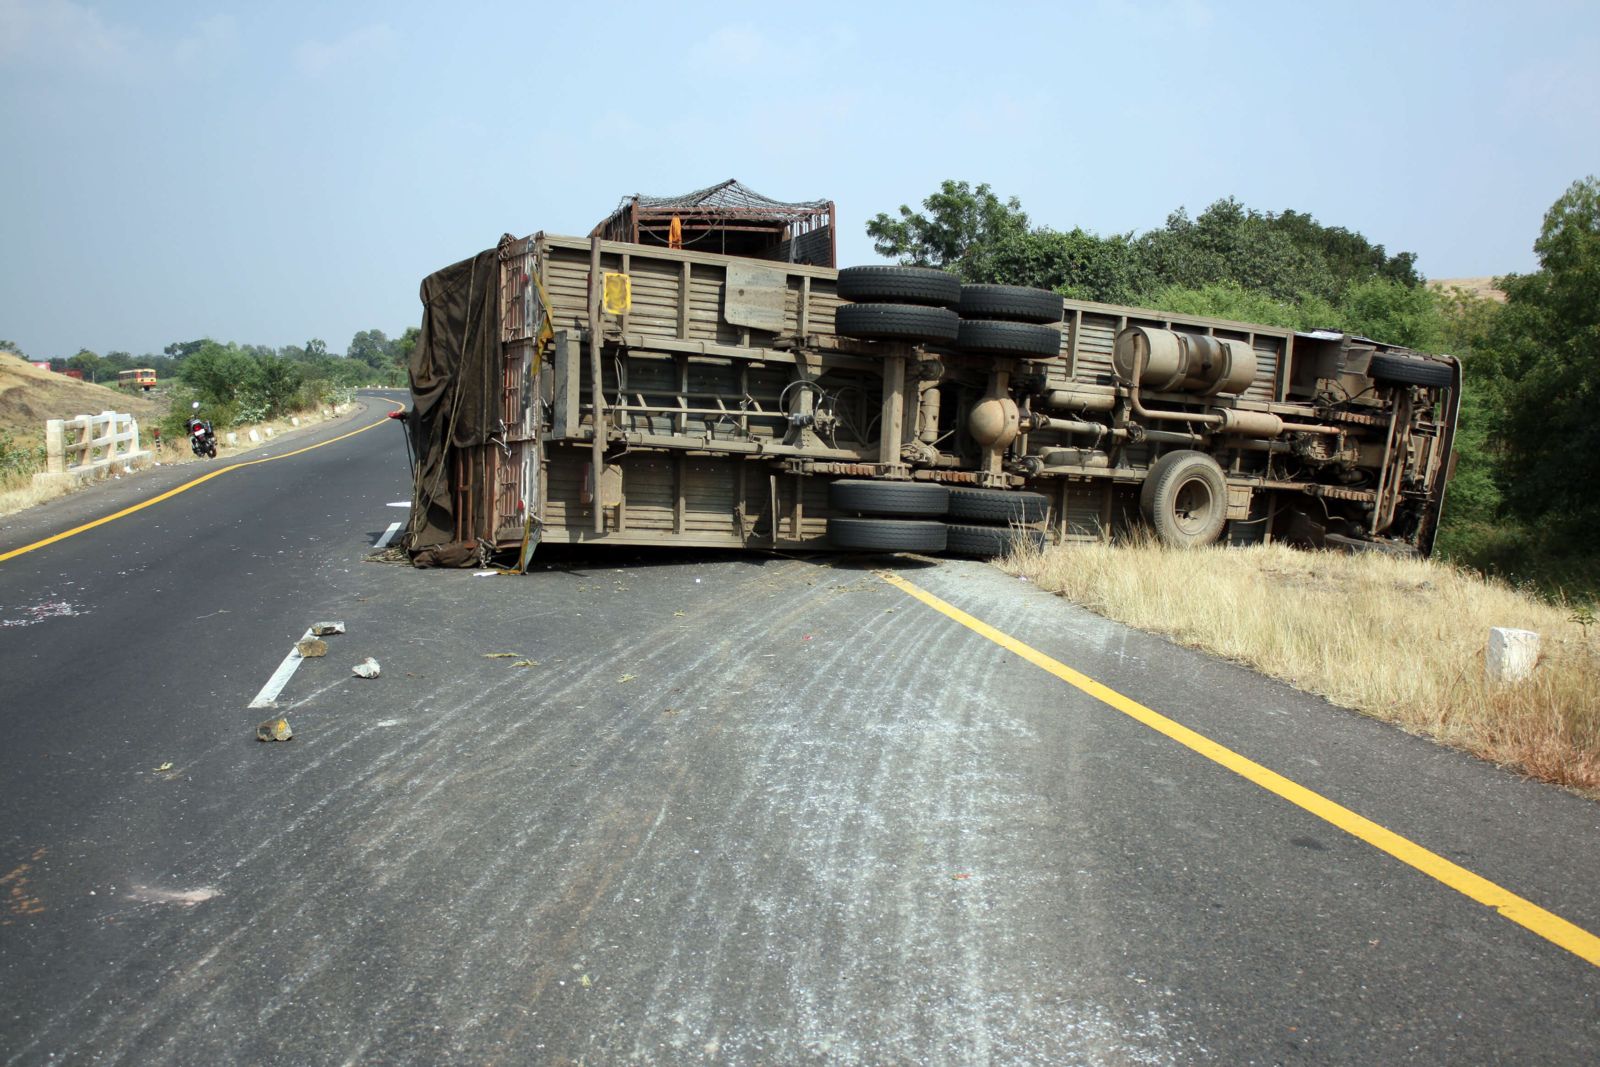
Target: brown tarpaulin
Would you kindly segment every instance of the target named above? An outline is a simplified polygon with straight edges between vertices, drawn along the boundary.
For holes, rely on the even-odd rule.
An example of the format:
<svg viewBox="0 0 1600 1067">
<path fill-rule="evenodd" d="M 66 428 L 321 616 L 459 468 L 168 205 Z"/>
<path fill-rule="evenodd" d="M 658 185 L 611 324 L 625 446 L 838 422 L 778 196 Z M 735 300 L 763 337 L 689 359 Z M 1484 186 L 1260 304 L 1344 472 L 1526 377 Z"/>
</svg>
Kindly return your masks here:
<svg viewBox="0 0 1600 1067">
<path fill-rule="evenodd" d="M 407 422 L 417 460 L 407 546 L 416 565 L 468 566 L 477 561 L 475 542 L 490 531 L 465 530 L 456 541 L 454 450 L 482 445 L 498 432 L 498 255 L 492 249 L 433 273 L 422 281 L 420 295 L 424 308 L 420 333 L 409 367 L 413 407 Z"/>
</svg>

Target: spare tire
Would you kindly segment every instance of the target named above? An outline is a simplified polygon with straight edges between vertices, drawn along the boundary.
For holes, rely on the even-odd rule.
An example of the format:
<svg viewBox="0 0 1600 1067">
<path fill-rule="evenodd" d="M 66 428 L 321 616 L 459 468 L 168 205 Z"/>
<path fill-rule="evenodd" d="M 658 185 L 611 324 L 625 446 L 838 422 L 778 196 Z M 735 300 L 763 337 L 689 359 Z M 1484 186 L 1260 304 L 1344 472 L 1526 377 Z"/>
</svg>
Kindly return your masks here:
<svg viewBox="0 0 1600 1067">
<path fill-rule="evenodd" d="M 912 304 L 954 308 L 961 299 L 962 289 L 959 277 L 938 269 L 882 265 L 843 268 L 838 272 L 837 291 L 839 298 L 854 301 Z"/>
<path fill-rule="evenodd" d="M 930 482 L 901 482 L 851 479 L 835 481 L 829 484 L 829 503 L 832 510 L 873 515 L 923 516 L 934 517 L 946 515 L 950 491 L 943 485 Z"/>
<path fill-rule="evenodd" d="M 961 286 L 958 312 L 963 319 L 996 320 L 1041 324 L 1055 323 L 1062 320 L 1064 312 L 1063 297 L 1051 291 L 1017 286 L 970 284 Z"/>
<path fill-rule="evenodd" d="M 968 352 L 985 354 L 1002 357 L 1032 359 L 1047 359 L 1059 356 L 1062 336 L 1060 330 L 1053 326 L 1003 321 L 961 320 L 956 341 L 958 347 Z"/>
<path fill-rule="evenodd" d="M 841 336 L 864 339 L 883 340 L 951 342 L 956 340 L 961 321 L 954 311 L 942 308 L 883 303 L 842 304 L 837 310 L 835 332 Z"/>
<path fill-rule="evenodd" d="M 949 518 L 1004 525 L 1036 523 L 1045 520 L 1049 509 L 1049 500 L 1043 493 L 957 486 L 949 487 L 947 514 Z"/>
<path fill-rule="evenodd" d="M 1451 386 L 1454 381 L 1454 370 L 1447 364 L 1416 358 L 1375 352 L 1370 358 L 1367 374 L 1374 380 L 1429 387 Z"/>
<path fill-rule="evenodd" d="M 945 550 L 947 543 L 947 526 L 936 520 L 916 520 L 836 517 L 828 520 L 827 537 L 833 547 L 843 549 L 895 552 L 901 551 L 940 552 Z"/>
<path fill-rule="evenodd" d="M 1014 527 L 974 525 L 947 524 L 947 542 L 946 551 L 953 554 L 986 557 L 1002 556 L 1014 545 L 1027 544 L 1037 548 L 1044 547 L 1045 537 L 1041 531 Z"/>
</svg>

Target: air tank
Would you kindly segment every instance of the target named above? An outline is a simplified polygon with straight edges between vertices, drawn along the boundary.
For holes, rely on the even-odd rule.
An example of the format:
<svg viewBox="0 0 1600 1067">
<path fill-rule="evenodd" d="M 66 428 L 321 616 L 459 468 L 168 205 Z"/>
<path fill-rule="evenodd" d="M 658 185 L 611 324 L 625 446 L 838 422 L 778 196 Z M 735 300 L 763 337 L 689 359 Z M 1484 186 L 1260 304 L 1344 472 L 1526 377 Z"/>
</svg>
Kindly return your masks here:
<svg viewBox="0 0 1600 1067">
<path fill-rule="evenodd" d="M 1244 341 L 1143 326 L 1128 326 L 1116 336 L 1113 351 L 1113 365 L 1118 378 L 1125 382 L 1131 381 L 1135 364 L 1142 354 L 1143 365 L 1140 386 L 1158 392 L 1184 392 L 1207 396 L 1242 393 L 1253 383 L 1257 370 L 1255 354 L 1248 343 Z"/>
</svg>

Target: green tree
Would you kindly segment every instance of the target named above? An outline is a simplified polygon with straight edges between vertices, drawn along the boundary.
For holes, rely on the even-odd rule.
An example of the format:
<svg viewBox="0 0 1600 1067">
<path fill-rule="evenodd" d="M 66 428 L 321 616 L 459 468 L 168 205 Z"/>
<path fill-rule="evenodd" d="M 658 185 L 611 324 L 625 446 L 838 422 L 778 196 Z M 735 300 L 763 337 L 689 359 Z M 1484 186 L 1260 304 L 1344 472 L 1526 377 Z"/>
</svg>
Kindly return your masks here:
<svg viewBox="0 0 1600 1067">
<path fill-rule="evenodd" d="M 304 347 L 304 351 L 308 358 L 315 358 L 327 356 L 328 352 L 326 344 L 321 338 L 313 338 L 308 341 Z"/>
<path fill-rule="evenodd" d="M 287 414 L 294 406 L 304 380 L 304 373 L 301 365 L 279 356 L 274 355 L 257 358 L 254 380 L 254 395 L 269 417 Z"/>
<path fill-rule="evenodd" d="M 1028 219 L 1016 197 L 1001 201 L 986 183 L 973 188 L 966 181 L 945 180 L 938 191 L 922 201 L 926 214 L 915 212 L 907 205 L 900 206 L 898 219 L 881 212 L 865 225 L 878 254 L 897 259 L 902 264 L 949 269 L 969 280 L 979 280 L 993 273 L 987 261 L 999 245 L 1029 231 Z"/>
<path fill-rule="evenodd" d="M 1574 183 L 1548 210 L 1535 250 L 1541 264 L 1537 273 L 1503 279 L 1507 306 L 1494 317 L 1476 374 L 1501 407 L 1494 426 L 1494 444 L 1504 458 L 1500 486 L 1513 513 L 1526 521 L 1582 531 L 1586 543 L 1600 517 L 1600 501 L 1593 489 L 1600 481 L 1600 376 L 1600 181 L 1593 176 Z"/>
<path fill-rule="evenodd" d="M 164 353 L 175 360 L 182 360 L 200 350 L 202 346 L 206 344 L 209 338 L 183 342 L 174 342 L 165 346 Z"/>
<path fill-rule="evenodd" d="M 1342 328 L 1343 314 L 1330 303 L 1315 296 L 1303 295 L 1297 300 L 1281 300 L 1267 293 L 1247 289 L 1233 282 L 1216 282 L 1195 288 L 1168 285 L 1150 294 L 1143 301 L 1150 307 L 1181 315 L 1191 315 L 1270 325 L 1293 329 Z"/>
<path fill-rule="evenodd" d="M 88 381 L 94 382 L 98 380 L 98 376 L 103 373 L 103 360 L 98 354 L 85 348 L 67 360 L 68 369 L 80 371 Z"/>
<path fill-rule="evenodd" d="M 16 342 L 9 340 L 0 340 L 0 352 L 10 353 L 22 358 L 26 358 L 26 355 Z"/>
<path fill-rule="evenodd" d="M 1439 351 L 1444 339 L 1444 323 L 1438 296 L 1424 287 L 1414 287 L 1382 276 L 1376 276 L 1350 286 L 1340 304 L 1342 311 L 1342 328 L 1347 331 L 1387 342 L 1429 351 Z"/>
<path fill-rule="evenodd" d="M 182 381 L 197 393 L 202 403 L 217 408 L 232 408 L 253 389 L 259 386 L 259 366 L 257 361 L 244 353 L 234 344 L 223 345 L 208 338 L 194 351 L 186 355 L 179 366 L 179 375 Z"/>
<path fill-rule="evenodd" d="M 383 331 L 374 329 L 369 331 L 359 331 L 353 337 L 347 350 L 347 358 L 360 362 L 376 371 L 385 371 L 392 365 L 392 357 L 389 351 L 389 341 Z"/>
</svg>

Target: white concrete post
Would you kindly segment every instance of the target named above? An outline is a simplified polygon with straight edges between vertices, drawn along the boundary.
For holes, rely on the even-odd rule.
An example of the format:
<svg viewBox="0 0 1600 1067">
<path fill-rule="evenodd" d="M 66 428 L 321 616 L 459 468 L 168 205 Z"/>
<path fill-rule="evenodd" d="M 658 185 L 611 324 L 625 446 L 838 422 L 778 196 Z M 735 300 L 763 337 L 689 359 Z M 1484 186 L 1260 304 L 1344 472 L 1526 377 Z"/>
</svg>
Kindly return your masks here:
<svg viewBox="0 0 1600 1067">
<path fill-rule="evenodd" d="M 1492 683 L 1506 683 L 1522 681 L 1531 675 L 1538 660 L 1540 643 L 1540 636 L 1537 632 L 1508 628 L 1492 627 L 1489 631 L 1486 653 L 1486 674 Z"/>
<path fill-rule="evenodd" d="M 51 419 L 46 422 L 47 454 L 47 472 L 55 474 L 65 473 L 64 442 L 64 419 Z"/>
</svg>

